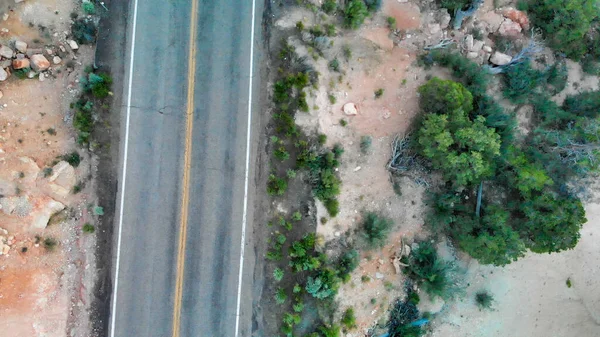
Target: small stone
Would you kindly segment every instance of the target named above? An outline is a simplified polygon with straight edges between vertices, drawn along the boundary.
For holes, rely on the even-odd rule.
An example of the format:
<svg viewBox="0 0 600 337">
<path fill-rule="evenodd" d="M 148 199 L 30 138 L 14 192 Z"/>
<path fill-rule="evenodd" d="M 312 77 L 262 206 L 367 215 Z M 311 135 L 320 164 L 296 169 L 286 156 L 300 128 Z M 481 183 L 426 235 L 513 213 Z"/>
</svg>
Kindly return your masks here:
<svg viewBox="0 0 600 337">
<path fill-rule="evenodd" d="M 20 52 L 22 53 L 26 53 L 28 44 L 23 41 L 18 41 L 20 40 L 16 41 L 15 42 L 15 49 Z"/>
<path fill-rule="evenodd" d="M 334 233 L 335 238 L 336 237 L 340 237 L 341 233 L 338 231 Z"/>
<path fill-rule="evenodd" d="M 8 13 L 4 13 L 2 17 L 3 21 L 7 21 L 9 17 L 9 14 Z"/>
<path fill-rule="evenodd" d="M 69 45 L 69 46 L 72 50 L 76 50 L 80 48 L 79 47 L 76 41 L 72 40 L 68 40 L 70 41 L 67 41 Z"/>
<path fill-rule="evenodd" d="M 358 166 L 352 171 L 356 172 L 360 170 L 361 170 L 361 166 Z"/>
<path fill-rule="evenodd" d="M 378 272 L 376 272 L 375 275 L 376 278 L 379 279 L 383 279 L 384 277 L 384 275 Z"/>
<path fill-rule="evenodd" d="M 29 79 L 33 79 L 36 75 L 36 72 L 34 71 L 30 71 L 27 75 L 27 76 Z"/>
<path fill-rule="evenodd" d="M 45 79 L 45 77 L 43 73 L 39 73 L 39 76 L 38 77 L 40 82 L 43 82 Z"/>
<path fill-rule="evenodd" d="M 491 53 L 492 51 L 492 47 L 487 45 L 485 45 L 484 47 L 483 45 L 483 50 L 487 53 Z"/>
<path fill-rule="evenodd" d="M 474 40 L 473 48 L 470 50 L 473 51 L 477 52 L 479 51 L 483 48 L 484 44 L 484 42 L 479 40 Z"/>
<path fill-rule="evenodd" d="M 54 55 L 54 51 L 52 49 L 48 48 L 45 50 L 46 54 L 50 55 Z"/>
<path fill-rule="evenodd" d="M 441 27 L 439 23 L 434 23 L 436 24 L 430 24 L 428 25 L 430 34 L 436 34 L 440 32 L 441 31 Z"/>
<path fill-rule="evenodd" d="M 62 59 L 58 56 L 54 56 L 53 59 L 53 64 L 55 64 L 56 65 L 61 63 Z"/>
<path fill-rule="evenodd" d="M 66 48 L 62 45 L 59 45 L 59 50 L 60 48 L 61 52 L 65 53 L 66 52 Z"/>
<path fill-rule="evenodd" d="M 13 50 L 9 47 L 5 45 L 1 45 L 0 48 L 0 56 L 4 57 L 5 58 L 10 59 L 12 58 L 14 54 Z"/>
<path fill-rule="evenodd" d="M 3 68 L 0 68 L 0 81 L 4 81 L 9 77 L 9 73 Z"/>
</svg>

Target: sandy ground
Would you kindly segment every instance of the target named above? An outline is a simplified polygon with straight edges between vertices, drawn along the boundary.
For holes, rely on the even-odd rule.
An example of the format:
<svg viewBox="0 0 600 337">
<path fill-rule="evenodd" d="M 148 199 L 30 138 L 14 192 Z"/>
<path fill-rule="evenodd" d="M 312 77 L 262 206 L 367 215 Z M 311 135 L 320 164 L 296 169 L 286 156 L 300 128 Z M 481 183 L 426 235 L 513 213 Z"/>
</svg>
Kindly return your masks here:
<svg viewBox="0 0 600 337">
<path fill-rule="evenodd" d="M 395 194 L 386 165 L 390 155 L 390 144 L 395 135 L 406 133 L 414 116 L 418 113 L 418 99 L 416 89 L 430 76 L 448 77 L 447 71 L 438 69 L 426 71 L 414 65 L 415 57 L 423 45 L 438 41 L 445 35 L 435 29 L 437 14 L 422 12 L 416 4 L 385 0 L 383 10 L 368 21 L 361 29 L 335 37 L 333 47 L 323 53 L 325 57 L 311 62 L 320 75 L 321 87 L 308 93 L 311 112 L 297 114 L 296 121 L 306 132 L 327 134 L 327 145 L 341 143 L 345 150 L 339 171 L 343 184 L 340 196 L 341 211 L 337 217 L 317 226 L 317 233 L 331 240 L 357 228 L 363 211 L 377 211 L 394 220 L 396 230 L 382 251 L 362 251 L 360 265 L 352 275 L 352 280 L 342 286 L 337 297 L 340 312 L 352 306 L 357 314 L 358 327 L 346 336 L 358 336 L 379 320 L 386 318 L 389 303 L 402 294 L 403 276 L 396 275 L 390 259 L 400 250 L 400 239 L 410 240 L 425 236 L 423 222 L 425 189 L 407 178 L 401 179 L 401 196 Z M 600 203 L 588 203 L 586 207 L 588 222 L 583 228 L 581 243 L 573 250 L 559 254 L 543 255 L 532 254 L 504 268 L 482 266 L 461 254 L 459 262 L 465 274 L 464 282 L 469 285 L 460 299 L 445 304 L 432 323 L 432 336 L 460 337 L 465 336 L 600 336 L 600 246 L 597 238 L 600 234 Z M 569 81 L 566 89 L 554 98 L 559 103 L 565 96 L 578 90 L 598 88 L 598 78 L 583 76 L 578 64 L 568 61 Z M 292 27 L 301 19 L 307 28 L 321 21 L 308 11 L 298 8 L 276 22 L 280 28 Z M 487 289 L 495 298 L 493 311 L 480 311 L 474 303 L 474 293 Z M 492 1 L 486 1 L 479 16 L 497 20 Z M 361 136 L 373 136 L 372 147 L 368 154 L 362 154 L 359 147 Z M 311 53 L 299 39 L 294 37 L 289 41 L 295 45 L 299 54 L 311 60 Z M 392 35 L 385 25 L 386 16 L 395 16 L 400 33 Z M 358 116 L 345 116 L 341 107 L 350 101 L 358 106 Z M 331 72 L 327 65 L 336 56 L 340 61 L 342 73 Z M 353 56 L 349 62 L 343 61 L 342 46 L 350 46 Z M 318 218 L 327 217 L 324 207 L 317 202 Z M 383 97 L 376 99 L 373 92 L 380 88 L 384 89 Z M 332 104 L 327 95 L 333 95 L 337 101 Z M 501 1 L 503 6 L 511 6 L 510 1 Z M 572 288 L 566 287 L 567 278 L 571 280 Z M 340 122 L 341 118 L 349 123 L 344 127 Z"/>
<path fill-rule="evenodd" d="M 89 296 L 93 282 L 95 236 L 81 233 L 83 224 L 95 222 L 90 206 L 95 205 L 94 182 L 88 180 L 92 173 L 93 159 L 79 148 L 83 161 L 74 171 L 74 180 L 64 183 L 68 188 L 74 182 L 86 184 L 80 193 L 74 194 L 67 188 L 67 193 L 58 193 L 55 185 L 43 171 L 61 161 L 59 157 L 78 149 L 75 142 L 69 105 L 75 98 L 79 90 L 78 78 L 82 75 L 83 64 L 90 64 L 92 57 L 92 48 L 82 46 L 77 53 L 62 54 L 63 63 L 51 66 L 53 75 L 40 82 L 39 78 L 21 80 L 13 76 L 0 84 L 3 96 L 0 100 L 0 179 L 3 198 L 25 198 L 32 207 L 10 213 L 0 212 L 0 226 L 10 248 L 0 259 L 0 337 L 29 336 L 59 337 L 68 336 L 89 336 L 88 321 Z M 15 5 L 7 20 L 0 19 L 0 43 L 7 44 L 16 39 L 27 42 L 30 48 L 49 48 L 58 53 L 58 44 L 64 44 L 70 23 L 69 14 L 76 9 L 74 1 L 38 0 Z M 35 223 L 44 217 L 49 204 L 56 201 L 66 206 L 60 216 L 53 217 L 48 226 L 36 227 Z M 58 245 L 51 250 L 44 247 L 43 240 L 53 238 Z M 69 69 L 66 64 L 70 59 L 75 70 Z"/>
</svg>

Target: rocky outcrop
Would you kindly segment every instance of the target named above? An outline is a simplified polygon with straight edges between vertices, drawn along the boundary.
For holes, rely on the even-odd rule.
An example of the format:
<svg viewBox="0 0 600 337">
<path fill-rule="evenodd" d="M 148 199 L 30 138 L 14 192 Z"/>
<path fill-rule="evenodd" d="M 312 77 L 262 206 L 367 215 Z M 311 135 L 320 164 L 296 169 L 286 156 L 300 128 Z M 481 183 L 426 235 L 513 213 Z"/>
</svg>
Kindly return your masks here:
<svg viewBox="0 0 600 337">
<path fill-rule="evenodd" d="M 529 30 L 530 26 L 530 22 L 528 17 L 526 13 L 522 11 L 517 10 L 513 8 L 507 8 L 503 13 L 503 15 L 507 18 L 520 25 L 523 30 Z"/>
<path fill-rule="evenodd" d="M 32 215 L 33 219 L 31 227 L 34 229 L 43 229 L 47 226 L 51 216 L 61 211 L 65 208 L 65 205 L 59 202 L 49 198 L 47 198 L 40 204 L 38 206 Z"/>
<path fill-rule="evenodd" d="M 498 33 L 502 36 L 518 36 L 521 34 L 522 28 L 520 24 L 509 19 L 505 19 L 500 26 L 498 30 Z"/>
<path fill-rule="evenodd" d="M 26 53 L 27 51 L 27 46 L 28 46 L 26 42 L 22 41 L 15 41 L 15 49 L 20 52 L 22 53 Z"/>
<path fill-rule="evenodd" d="M 7 59 L 11 59 L 14 55 L 14 51 L 9 47 L 5 45 L 0 45 L 0 56 L 5 58 Z"/>
</svg>

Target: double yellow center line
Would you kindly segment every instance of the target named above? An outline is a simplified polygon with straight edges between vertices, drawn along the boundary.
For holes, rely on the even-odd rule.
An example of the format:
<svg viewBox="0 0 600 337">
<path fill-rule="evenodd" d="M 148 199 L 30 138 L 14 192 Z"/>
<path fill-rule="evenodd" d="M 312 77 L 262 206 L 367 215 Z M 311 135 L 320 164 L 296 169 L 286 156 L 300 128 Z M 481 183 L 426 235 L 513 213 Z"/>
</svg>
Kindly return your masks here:
<svg viewBox="0 0 600 337">
<path fill-rule="evenodd" d="M 172 337 L 179 337 L 180 333 L 181 310 L 182 302 L 185 259 L 185 251 L 187 232 L 187 224 L 189 200 L 189 190 L 191 159 L 193 122 L 195 82 L 196 56 L 197 21 L 198 9 L 198 0 L 192 0 L 191 9 L 188 63 L 188 81 L 186 119 L 183 182 L 181 205 L 180 229 L 178 245 L 178 250 L 176 272 L 176 282 L 173 315 L 173 322 Z"/>
</svg>

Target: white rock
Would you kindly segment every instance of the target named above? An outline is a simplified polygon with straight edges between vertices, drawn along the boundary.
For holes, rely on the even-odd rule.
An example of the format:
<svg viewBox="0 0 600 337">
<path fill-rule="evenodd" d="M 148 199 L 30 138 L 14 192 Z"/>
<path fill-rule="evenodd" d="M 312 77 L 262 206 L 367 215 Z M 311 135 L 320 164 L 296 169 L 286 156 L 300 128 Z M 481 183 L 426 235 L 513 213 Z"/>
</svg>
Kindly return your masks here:
<svg viewBox="0 0 600 337">
<path fill-rule="evenodd" d="M 61 161 L 52 167 L 52 175 L 48 179 L 48 181 L 56 184 L 67 189 L 72 189 L 76 183 L 76 179 L 75 170 L 67 161 Z"/>
<path fill-rule="evenodd" d="M 469 34 L 465 36 L 464 41 L 464 45 L 466 49 L 467 50 L 471 50 L 473 49 L 474 41 L 474 36 Z"/>
<path fill-rule="evenodd" d="M 38 78 L 40 82 L 43 82 L 45 79 L 45 77 L 43 73 L 39 73 L 39 74 Z"/>
<path fill-rule="evenodd" d="M 361 166 L 358 166 L 352 171 L 356 172 L 360 170 L 361 170 Z"/>
<path fill-rule="evenodd" d="M 490 62 L 496 65 L 500 66 L 508 64 L 512 59 L 512 57 L 503 53 L 497 51 L 490 57 Z"/>
<path fill-rule="evenodd" d="M 34 71 L 39 72 L 47 70 L 50 67 L 50 63 L 43 54 L 35 54 L 30 57 L 31 67 Z"/>
<path fill-rule="evenodd" d="M 20 52 L 22 53 L 26 53 L 27 49 L 27 45 L 28 46 L 26 42 L 17 40 L 19 41 L 15 41 L 15 49 Z"/>
<path fill-rule="evenodd" d="M 9 17 L 9 14 L 8 13 L 4 13 L 2 17 L 3 21 L 7 21 Z"/>
<path fill-rule="evenodd" d="M 8 73 L 5 69 L 0 67 L 0 81 L 4 81 L 8 78 L 9 74 Z"/>
<path fill-rule="evenodd" d="M 34 215 L 34 219 L 32 225 L 33 228 L 40 229 L 44 229 L 48 224 L 50 217 L 56 213 L 61 211 L 66 207 L 61 203 L 50 198 L 45 204 L 41 205 L 41 209 L 38 210 Z"/>
<path fill-rule="evenodd" d="M 383 279 L 384 277 L 384 275 L 378 272 L 376 272 L 375 275 L 376 278 L 379 279 Z"/>
<path fill-rule="evenodd" d="M 430 24 L 428 25 L 430 34 L 436 34 L 440 32 L 441 31 L 441 27 L 439 23 L 433 23 L 435 24 Z"/>
<path fill-rule="evenodd" d="M 449 24 L 451 21 L 451 17 L 447 10 L 445 9 L 444 9 L 440 11 L 438 15 L 438 20 L 440 23 L 441 29 L 445 29 L 448 28 Z"/>
<path fill-rule="evenodd" d="M 478 52 L 472 51 L 467 53 L 467 58 L 472 59 L 474 59 L 478 57 Z"/>
<path fill-rule="evenodd" d="M 484 47 L 483 45 L 483 50 L 487 53 L 491 53 L 492 51 L 492 47 L 487 45 L 485 45 Z"/>
<path fill-rule="evenodd" d="M 474 40 L 473 48 L 470 50 L 473 51 L 477 52 L 479 51 L 483 48 L 484 44 L 484 42 L 479 40 Z"/>
<path fill-rule="evenodd" d="M 62 61 L 62 59 L 58 56 L 54 56 L 53 59 L 53 64 L 55 64 L 56 65 L 61 63 Z"/>
<path fill-rule="evenodd" d="M 76 41 L 72 40 L 68 40 L 70 41 L 67 41 L 69 45 L 69 46 L 72 50 L 76 50 L 80 48 L 79 47 Z"/>
<path fill-rule="evenodd" d="M 0 89 L 0 100 L 3 96 L 3 93 Z"/>
<path fill-rule="evenodd" d="M 348 115 L 349 116 L 357 115 L 358 112 L 357 109 L 356 105 L 353 103 L 346 103 L 345 105 L 344 103 L 343 110 L 344 114 Z"/>
<path fill-rule="evenodd" d="M 8 59 L 12 58 L 14 54 L 13 50 L 9 47 L 5 45 L 1 45 L 0 48 L 0 56 L 1 56 Z"/>
</svg>

